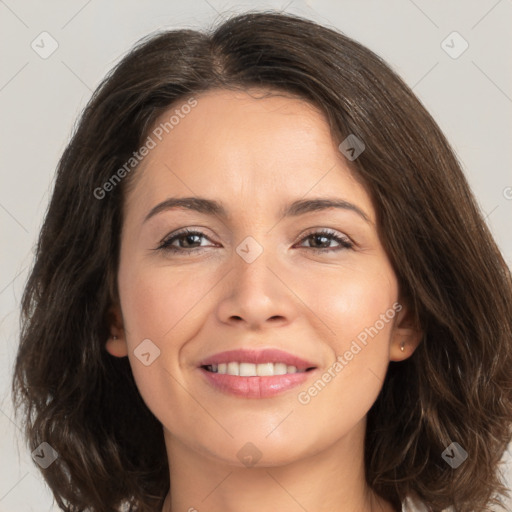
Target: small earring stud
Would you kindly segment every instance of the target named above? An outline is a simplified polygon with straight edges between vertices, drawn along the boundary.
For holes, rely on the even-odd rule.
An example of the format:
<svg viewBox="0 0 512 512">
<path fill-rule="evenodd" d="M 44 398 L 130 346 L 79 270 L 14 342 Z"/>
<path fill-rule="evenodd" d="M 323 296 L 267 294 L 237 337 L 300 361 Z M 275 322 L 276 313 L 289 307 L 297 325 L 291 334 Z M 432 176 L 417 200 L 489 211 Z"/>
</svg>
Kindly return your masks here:
<svg viewBox="0 0 512 512">
<path fill-rule="evenodd" d="M 118 338 L 116 335 L 112 335 L 112 339 L 115 340 L 119 339 Z"/>
<path fill-rule="evenodd" d="M 403 353 L 405 350 L 405 341 L 402 341 L 400 345 L 400 349 Z"/>
</svg>

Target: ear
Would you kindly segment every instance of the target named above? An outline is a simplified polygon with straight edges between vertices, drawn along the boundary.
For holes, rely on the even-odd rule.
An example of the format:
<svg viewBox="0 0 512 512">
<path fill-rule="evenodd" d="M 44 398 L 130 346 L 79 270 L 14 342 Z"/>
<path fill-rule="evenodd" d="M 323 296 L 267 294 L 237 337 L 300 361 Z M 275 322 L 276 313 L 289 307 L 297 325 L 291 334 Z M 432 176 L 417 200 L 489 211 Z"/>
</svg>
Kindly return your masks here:
<svg viewBox="0 0 512 512">
<path fill-rule="evenodd" d="M 110 335 L 105 345 L 107 352 L 113 356 L 118 357 L 124 357 L 128 355 L 128 349 L 120 306 L 118 304 L 110 307 L 106 314 L 109 327 Z"/>
<path fill-rule="evenodd" d="M 414 316 L 411 309 L 400 302 L 401 309 L 397 311 L 391 337 L 389 357 L 391 361 L 402 361 L 410 357 L 414 352 L 421 342 L 423 337 L 423 333 L 415 323 Z"/>
</svg>

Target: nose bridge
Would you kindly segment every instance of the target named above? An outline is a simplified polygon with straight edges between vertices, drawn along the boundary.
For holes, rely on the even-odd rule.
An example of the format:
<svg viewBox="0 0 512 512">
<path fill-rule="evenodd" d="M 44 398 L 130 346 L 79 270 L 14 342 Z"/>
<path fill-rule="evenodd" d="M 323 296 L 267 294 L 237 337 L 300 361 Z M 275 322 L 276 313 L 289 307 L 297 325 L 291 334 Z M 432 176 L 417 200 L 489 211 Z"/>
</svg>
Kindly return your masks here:
<svg viewBox="0 0 512 512">
<path fill-rule="evenodd" d="M 228 322 L 235 318 L 239 321 L 241 319 L 254 326 L 264 323 L 266 320 L 277 317 L 285 318 L 291 315 L 290 298 L 291 292 L 287 291 L 285 286 L 279 276 L 279 264 L 276 252 L 270 245 L 270 237 L 265 237 L 265 246 L 249 235 L 240 243 L 235 248 L 232 260 L 232 268 L 228 282 L 228 289 L 223 296 L 219 309 L 219 315 L 224 322 Z M 258 237 L 263 240 L 263 236 Z"/>
<path fill-rule="evenodd" d="M 269 237 L 265 237 L 259 236 L 261 243 L 251 236 L 247 236 L 235 249 L 236 254 L 233 259 L 234 271 L 234 280 L 235 290 L 238 295 L 248 294 L 253 296 L 252 299 L 256 299 L 255 295 L 262 297 L 266 297 L 272 295 L 276 292 L 275 279 L 275 274 L 269 269 L 273 267 L 278 267 L 276 251 L 273 250 L 269 241 Z"/>
</svg>

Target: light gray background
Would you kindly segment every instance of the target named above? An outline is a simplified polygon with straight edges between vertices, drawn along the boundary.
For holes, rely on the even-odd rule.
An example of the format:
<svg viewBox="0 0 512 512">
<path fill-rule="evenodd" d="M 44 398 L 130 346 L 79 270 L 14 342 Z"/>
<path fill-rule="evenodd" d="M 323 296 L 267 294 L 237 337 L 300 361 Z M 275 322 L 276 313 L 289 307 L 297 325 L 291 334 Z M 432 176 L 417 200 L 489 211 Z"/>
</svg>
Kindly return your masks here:
<svg viewBox="0 0 512 512">
<path fill-rule="evenodd" d="M 463 0 L 440 2 L 432 0 L 392 0 L 388 1 L 324 0 L 269 2 L 223 2 L 219 0 L 194 0 L 186 3 L 175 0 L 127 1 L 74 0 L 70 1 L 0 0 L 0 142 L 1 146 L 0 205 L 1 246 L 0 285 L 0 512 L 27 511 L 56 511 L 51 496 L 21 439 L 19 427 L 14 423 L 9 388 L 17 345 L 19 302 L 32 260 L 34 246 L 51 191 L 56 163 L 68 140 L 75 120 L 103 76 L 140 37 L 160 28 L 204 28 L 231 13 L 264 8 L 284 10 L 336 27 L 378 53 L 404 78 L 435 118 L 456 151 L 489 225 L 507 261 L 512 264 L 512 175 L 511 170 L 512 112 L 512 30 L 512 0 Z M 44 30 L 58 42 L 58 49 L 46 59 L 41 58 L 30 45 Z M 470 46 L 457 58 L 453 58 L 442 48 L 442 42 L 456 30 Z M 507 455 L 507 485 L 512 486 L 510 446 Z M 461 48 L 459 40 L 445 42 L 455 51 Z"/>
</svg>

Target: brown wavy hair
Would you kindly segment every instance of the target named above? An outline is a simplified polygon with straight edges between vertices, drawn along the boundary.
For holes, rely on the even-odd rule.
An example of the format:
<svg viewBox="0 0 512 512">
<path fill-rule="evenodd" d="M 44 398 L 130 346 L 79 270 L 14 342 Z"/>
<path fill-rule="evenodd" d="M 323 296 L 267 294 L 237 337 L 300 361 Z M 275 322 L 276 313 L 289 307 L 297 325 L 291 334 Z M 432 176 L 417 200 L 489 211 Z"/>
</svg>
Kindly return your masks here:
<svg viewBox="0 0 512 512">
<path fill-rule="evenodd" d="M 453 505 L 455 512 L 480 512 L 509 494 L 501 478 L 499 463 L 512 436 L 512 275 L 489 231 L 457 159 L 439 127 L 403 80 L 376 54 L 336 30 L 294 15 L 270 11 L 249 11 L 202 32 L 191 30 L 160 31 L 140 40 L 103 80 L 87 105 L 58 164 L 56 180 L 37 245 L 34 263 L 22 298 L 21 333 L 12 387 L 13 399 L 31 450 L 46 441 L 60 454 L 56 461 L 42 472 L 60 508 L 66 511 L 159 511 L 170 485 L 162 426 L 145 405 L 134 382 L 128 359 L 111 357 L 104 348 L 109 335 L 108 308 L 119 301 L 116 282 L 125 191 L 137 172 L 136 168 L 99 200 L 95 194 L 142 144 L 157 117 L 174 105 L 212 89 L 247 90 L 258 86 L 276 94 L 292 94 L 320 108 L 329 122 L 333 139 L 339 143 L 352 133 L 365 142 L 365 151 L 349 165 L 369 191 L 377 213 L 379 235 L 396 274 L 401 292 L 426 336 L 412 357 L 400 363 L 391 362 L 380 394 L 369 412 L 365 445 L 366 480 L 371 488 L 398 508 L 406 495 L 415 494 L 434 512 Z M 464 463 L 454 470 L 440 455 L 451 442 L 458 442 L 469 454 Z"/>
</svg>

